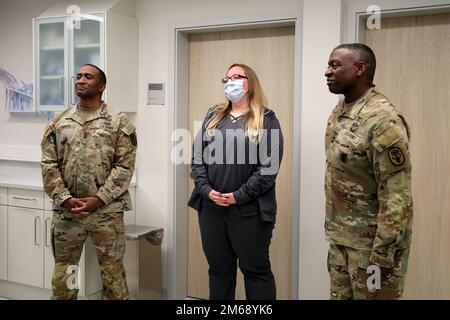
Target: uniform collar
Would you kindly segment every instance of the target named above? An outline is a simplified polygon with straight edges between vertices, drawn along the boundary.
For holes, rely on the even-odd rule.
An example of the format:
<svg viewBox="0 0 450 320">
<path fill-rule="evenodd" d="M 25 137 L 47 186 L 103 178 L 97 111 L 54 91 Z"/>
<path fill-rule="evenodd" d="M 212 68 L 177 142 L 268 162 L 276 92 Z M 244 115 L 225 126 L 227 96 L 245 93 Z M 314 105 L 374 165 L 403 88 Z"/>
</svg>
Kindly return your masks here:
<svg viewBox="0 0 450 320">
<path fill-rule="evenodd" d="M 99 108 L 84 122 L 80 116 L 78 109 L 78 105 L 73 107 L 72 111 L 68 114 L 67 119 L 71 119 L 82 125 L 86 122 L 94 120 L 100 118 L 106 118 L 110 117 L 110 116 L 107 111 L 107 104 L 102 101 L 102 104 L 100 108 Z"/>
<path fill-rule="evenodd" d="M 364 107 L 370 99 L 378 93 L 377 89 L 375 87 L 371 87 L 357 100 L 352 104 L 351 103 L 350 107 L 345 106 L 345 102 L 344 99 L 341 103 L 342 112 L 341 115 L 342 116 L 352 119 L 356 119 L 359 114 Z"/>
</svg>

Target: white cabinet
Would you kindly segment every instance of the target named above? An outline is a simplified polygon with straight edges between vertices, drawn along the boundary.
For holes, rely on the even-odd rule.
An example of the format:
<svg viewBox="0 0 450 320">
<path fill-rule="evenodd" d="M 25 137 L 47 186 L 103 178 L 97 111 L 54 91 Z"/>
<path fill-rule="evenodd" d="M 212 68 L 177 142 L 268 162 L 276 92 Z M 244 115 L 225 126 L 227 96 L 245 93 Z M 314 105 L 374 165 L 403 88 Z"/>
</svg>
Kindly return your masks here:
<svg viewBox="0 0 450 320">
<path fill-rule="evenodd" d="M 83 64 L 92 64 L 96 65 L 105 71 L 107 78 L 107 88 L 103 97 L 106 103 L 115 107 L 124 112 L 137 112 L 137 92 L 138 26 L 137 19 L 129 13 L 135 14 L 135 1 L 123 0 L 106 0 L 99 3 L 92 3 L 72 1 L 71 4 L 80 10 L 77 16 L 67 14 L 68 6 L 58 3 L 51 9 L 34 20 L 34 58 L 35 106 L 36 110 L 61 111 L 78 102 L 78 98 L 75 94 L 74 86 L 77 72 Z"/>
<path fill-rule="evenodd" d="M 72 105 L 78 103 L 78 98 L 75 94 L 74 90 L 75 78 L 77 72 L 82 65 L 87 63 L 97 65 L 99 68 L 104 69 L 104 20 L 103 15 L 91 15 L 91 18 L 80 18 L 78 28 L 68 28 L 68 18 L 47 18 L 35 20 L 35 59 L 36 107 L 39 110 L 63 110 L 70 104 Z"/>
<path fill-rule="evenodd" d="M 54 261 L 52 244 L 51 237 L 51 227 L 52 215 L 53 215 L 52 211 L 44 211 L 44 232 L 45 236 L 44 241 L 44 288 L 48 289 L 52 289 L 52 285 L 51 282 L 53 274 L 54 266 Z"/>
<path fill-rule="evenodd" d="M 8 192 L 8 206 L 22 207 L 26 208 L 39 209 L 44 210 L 44 197 L 42 191 L 32 190 L 18 189 L 10 188 Z"/>
<path fill-rule="evenodd" d="M 7 240 L 8 233 L 7 205 L 8 201 L 7 192 L 7 188 L 0 187 L 0 280 L 6 280 L 7 278 Z"/>
<path fill-rule="evenodd" d="M 66 89 L 68 85 L 68 66 L 66 62 L 68 58 L 67 33 L 65 25 L 66 18 L 56 18 L 52 19 L 45 19 L 36 21 L 35 30 L 35 80 L 35 88 L 36 92 L 35 99 L 35 107 L 39 110 L 53 110 L 62 109 L 68 105 L 68 93 Z"/>
<path fill-rule="evenodd" d="M 0 204 L 0 280 L 7 280 L 7 237 L 8 233 L 7 232 L 8 228 L 7 221 L 7 207 L 3 205 Z"/>
<path fill-rule="evenodd" d="M 51 199 L 43 191 L 0 187 L 0 281 L 5 281 L 52 290 L 51 282 L 53 274 L 54 263 L 51 233 L 52 220 L 53 216 Z M 94 297 L 102 290 L 102 286 L 96 250 L 89 238 L 87 238 L 79 263 L 80 282 L 79 287 L 79 297 Z M 125 212 L 125 224 L 135 224 L 135 211 Z M 130 188 L 133 205 L 135 204 L 135 187 Z M 8 292 L 4 295 L 8 297 Z"/>
<path fill-rule="evenodd" d="M 44 246 L 45 244 L 44 251 L 44 288 L 48 289 L 52 289 L 52 285 L 51 282 L 53 274 L 54 264 L 53 250 L 52 246 L 51 235 L 51 228 L 53 215 L 52 208 L 52 202 L 50 198 L 46 195 L 44 195 L 44 229 L 45 239 Z"/>
<path fill-rule="evenodd" d="M 3 258 L 0 267 L 0 276 L 6 276 L 3 280 L 41 288 L 50 289 L 54 266 L 53 251 L 51 237 L 51 226 L 53 214 L 51 210 L 51 201 L 42 191 L 19 189 L 8 189 L 8 206 L 1 206 L 0 225 L 1 234 L 0 239 L 0 255 L 6 255 L 7 268 L 3 272 Z M 87 241 L 79 263 L 80 269 L 80 288 L 79 295 L 87 297 L 100 291 L 102 287 L 96 253 L 91 243 Z M 85 281 L 85 277 L 89 277 L 89 281 Z M 3 227 L 6 222 L 8 227 Z"/>
<path fill-rule="evenodd" d="M 17 207 L 8 207 L 8 280 L 14 282 L 39 287 L 43 287 L 43 253 L 44 245 L 43 240 L 42 223 L 44 219 L 43 210 Z"/>
<path fill-rule="evenodd" d="M 43 191 L 16 189 L 9 188 L 8 193 L 8 235 L 7 239 L 8 253 L 8 280 L 14 282 L 34 286 L 43 287 L 43 276 L 44 266 L 43 262 L 44 246 L 44 234 L 43 230 L 44 214 L 44 200 Z"/>
<path fill-rule="evenodd" d="M 7 203 L 7 189 L 2 187 L 0 187 L 0 205 L 6 205 Z"/>
</svg>

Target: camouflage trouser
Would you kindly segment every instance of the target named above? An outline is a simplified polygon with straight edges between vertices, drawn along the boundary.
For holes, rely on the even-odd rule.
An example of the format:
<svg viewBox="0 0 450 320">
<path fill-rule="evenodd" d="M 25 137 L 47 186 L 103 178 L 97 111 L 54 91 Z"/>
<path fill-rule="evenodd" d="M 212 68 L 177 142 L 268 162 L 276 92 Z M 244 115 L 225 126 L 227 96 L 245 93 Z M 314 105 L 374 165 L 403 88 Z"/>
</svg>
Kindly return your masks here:
<svg viewBox="0 0 450 320">
<path fill-rule="evenodd" d="M 52 282 L 52 286 L 53 292 L 52 299 L 77 299 L 78 289 L 72 288 L 68 284 L 68 280 L 71 274 L 66 272 L 70 266 L 78 265 L 84 244 L 88 236 L 91 238 L 92 242 L 96 249 L 98 261 L 100 266 L 103 289 L 103 299 L 128 299 L 129 295 L 125 276 L 125 272 L 123 264 L 123 257 L 125 250 L 125 228 L 123 218 L 123 212 L 98 214 L 94 213 L 87 217 L 83 218 L 76 217 L 70 213 L 54 211 L 52 223 L 52 239 L 53 253 L 55 260 L 55 265 Z"/>
<path fill-rule="evenodd" d="M 386 300 L 391 300 L 400 298 L 403 292 L 404 280 L 406 273 L 409 254 L 409 248 L 405 249 L 397 250 L 394 259 L 394 269 L 388 269 L 380 268 L 379 277 L 379 289 L 374 288 L 375 273 L 371 270 L 367 274 L 367 269 L 373 264 L 369 262 L 370 252 L 366 252 L 334 244 L 330 244 L 328 256 L 328 269 L 330 276 L 330 299 L 335 300 L 365 299 Z"/>
</svg>

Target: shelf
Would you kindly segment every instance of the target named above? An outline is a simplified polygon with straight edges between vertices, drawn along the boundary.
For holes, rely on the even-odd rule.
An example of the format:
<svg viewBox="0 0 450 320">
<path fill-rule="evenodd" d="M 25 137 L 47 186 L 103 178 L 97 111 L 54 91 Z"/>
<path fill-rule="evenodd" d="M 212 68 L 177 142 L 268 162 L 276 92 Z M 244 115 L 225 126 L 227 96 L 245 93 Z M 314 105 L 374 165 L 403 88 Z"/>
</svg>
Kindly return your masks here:
<svg viewBox="0 0 450 320">
<path fill-rule="evenodd" d="M 46 47 L 41 47 L 40 50 L 43 51 L 53 51 L 64 50 L 64 46 L 44 46 Z"/>
<path fill-rule="evenodd" d="M 61 112 L 61 110 L 64 110 L 68 107 L 63 103 L 59 104 L 40 104 L 40 108 L 38 112 Z"/>
<path fill-rule="evenodd" d="M 64 75 L 45 75 L 40 77 L 43 80 L 58 80 L 65 77 Z"/>
<path fill-rule="evenodd" d="M 100 44 L 98 43 L 94 43 L 96 44 L 91 44 L 77 45 L 76 44 L 75 49 L 87 49 L 100 48 Z"/>
</svg>

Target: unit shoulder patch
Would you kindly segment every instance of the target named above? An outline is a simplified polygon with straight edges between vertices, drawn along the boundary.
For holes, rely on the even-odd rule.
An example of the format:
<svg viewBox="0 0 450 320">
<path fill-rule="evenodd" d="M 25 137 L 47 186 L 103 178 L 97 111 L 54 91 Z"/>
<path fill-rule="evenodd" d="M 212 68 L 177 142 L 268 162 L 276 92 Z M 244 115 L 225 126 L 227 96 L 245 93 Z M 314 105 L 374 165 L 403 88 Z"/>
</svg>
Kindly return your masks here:
<svg viewBox="0 0 450 320">
<path fill-rule="evenodd" d="M 405 162 L 405 156 L 402 150 L 398 147 L 395 146 L 388 149 L 388 156 L 390 161 L 393 165 L 398 167 L 403 165 Z"/>
</svg>

